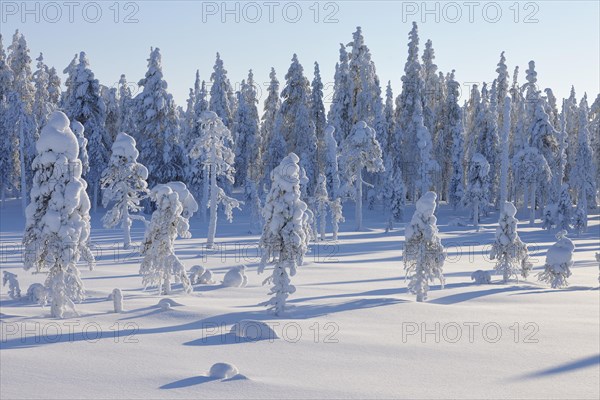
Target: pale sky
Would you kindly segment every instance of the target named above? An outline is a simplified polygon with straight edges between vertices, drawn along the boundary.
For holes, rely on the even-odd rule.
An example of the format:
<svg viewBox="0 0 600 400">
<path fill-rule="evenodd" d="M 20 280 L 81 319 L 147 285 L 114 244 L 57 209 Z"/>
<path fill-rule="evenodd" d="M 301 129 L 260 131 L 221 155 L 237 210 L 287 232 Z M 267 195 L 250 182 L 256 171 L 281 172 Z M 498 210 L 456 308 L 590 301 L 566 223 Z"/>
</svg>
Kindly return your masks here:
<svg viewBox="0 0 600 400">
<path fill-rule="evenodd" d="M 360 25 L 383 85 L 390 79 L 397 96 L 407 54 L 407 36 L 413 20 L 418 21 L 422 52 L 426 39 L 432 39 L 438 68 L 445 73 L 456 68 L 456 79 L 464 85 L 493 81 L 500 52 L 505 50 L 511 78 L 514 65 L 520 65 L 520 81 L 523 82 L 528 61 L 535 59 L 539 88 L 551 87 L 559 98 L 568 95 L 571 85 L 575 86 L 579 99 L 585 90 L 592 99 L 599 92 L 600 38 L 600 10 L 598 1 L 546 1 L 526 2 L 504 1 L 411 2 L 389 1 L 268 1 L 246 2 L 168 1 L 83 1 L 29 2 L 0 0 L 0 28 L 6 49 L 16 28 L 25 34 L 34 60 L 42 50 L 46 62 L 61 72 L 77 51 L 86 50 L 93 71 L 102 84 L 113 87 L 123 72 L 130 81 L 137 82 L 145 74 L 150 46 L 160 47 L 162 55 L 164 76 L 177 103 L 183 108 L 197 68 L 202 79 L 209 80 L 216 52 L 220 52 L 232 83 L 239 85 L 249 68 L 253 68 L 257 84 L 266 85 L 270 68 L 274 66 L 282 84 L 293 53 L 297 53 L 308 77 L 312 81 L 314 60 L 319 62 L 326 92 L 331 92 L 335 64 L 340 42 L 349 43 L 356 26 Z"/>
</svg>

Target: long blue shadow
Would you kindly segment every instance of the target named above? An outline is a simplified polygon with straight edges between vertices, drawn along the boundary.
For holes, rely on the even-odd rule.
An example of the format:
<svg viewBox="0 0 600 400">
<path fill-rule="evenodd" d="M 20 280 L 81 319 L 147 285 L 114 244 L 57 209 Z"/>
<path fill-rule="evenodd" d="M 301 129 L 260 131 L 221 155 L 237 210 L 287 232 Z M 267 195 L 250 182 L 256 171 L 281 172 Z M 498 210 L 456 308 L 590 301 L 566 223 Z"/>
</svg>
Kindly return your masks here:
<svg viewBox="0 0 600 400">
<path fill-rule="evenodd" d="M 183 388 L 201 384 L 212 381 L 218 380 L 219 379 L 207 376 L 196 376 L 194 377 L 186 378 L 160 386 L 160 389 L 172 389 Z"/>
<path fill-rule="evenodd" d="M 528 379 L 546 377 L 582 369 L 596 366 L 600 366 L 600 354 L 595 355 L 564 364 L 559 366 L 546 369 L 536 372 L 529 374 L 523 376 L 522 379 Z"/>
</svg>

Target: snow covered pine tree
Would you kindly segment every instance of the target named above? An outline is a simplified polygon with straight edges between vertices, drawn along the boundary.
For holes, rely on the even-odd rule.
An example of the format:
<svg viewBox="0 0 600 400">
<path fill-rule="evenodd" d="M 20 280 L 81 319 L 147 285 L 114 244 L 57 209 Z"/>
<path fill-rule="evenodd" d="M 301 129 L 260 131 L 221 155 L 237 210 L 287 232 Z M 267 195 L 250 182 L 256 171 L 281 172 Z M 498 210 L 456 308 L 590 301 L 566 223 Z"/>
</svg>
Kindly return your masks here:
<svg viewBox="0 0 600 400">
<path fill-rule="evenodd" d="M 48 118 L 47 124 L 42 130 L 36 145 L 37 155 L 32 164 L 34 175 L 31 191 L 31 201 L 26 210 L 26 227 L 23 240 L 24 248 L 24 268 L 28 270 L 34 268 L 36 273 L 49 269 L 45 285 L 51 304 L 51 316 L 62 318 L 68 309 L 75 312 L 74 302 L 82 301 L 84 297 L 84 288 L 76 265 L 81 256 L 87 261 L 89 268 L 93 269 L 95 259 L 88 246 L 90 231 L 90 202 L 86 192 L 87 183 L 81 178 L 81 163 L 78 157 L 79 146 L 75 136 L 69 127 L 69 121 L 65 114 L 56 110 Z"/>
<path fill-rule="evenodd" d="M 285 303 L 289 295 L 295 292 L 295 287 L 290 284 L 290 277 L 295 275 L 297 267 L 302 265 L 304 256 L 307 251 L 310 238 L 309 229 L 305 215 L 308 206 L 300 198 L 300 174 L 299 159 L 296 154 L 290 152 L 272 172 L 272 180 L 270 192 L 268 193 L 263 211 L 263 215 L 265 222 L 259 246 L 262 250 L 262 257 L 258 272 L 262 273 L 268 263 L 274 263 L 273 275 L 264 280 L 263 284 L 272 283 L 273 285 L 269 294 L 275 295 L 269 300 L 261 304 L 266 306 L 278 316 L 285 311 Z"/>
</svg>

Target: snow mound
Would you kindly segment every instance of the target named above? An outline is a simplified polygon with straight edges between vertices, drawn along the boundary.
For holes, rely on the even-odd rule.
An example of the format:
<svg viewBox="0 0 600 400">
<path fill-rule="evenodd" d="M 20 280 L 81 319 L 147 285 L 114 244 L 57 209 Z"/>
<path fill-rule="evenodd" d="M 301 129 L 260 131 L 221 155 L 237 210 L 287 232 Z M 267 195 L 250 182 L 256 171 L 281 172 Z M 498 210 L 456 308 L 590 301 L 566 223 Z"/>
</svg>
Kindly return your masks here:
<svg viewBox="0 0 600 400">
<path fill-rule="evenodd" d="M 39 138 L 35 145 L 38 154 L 40 154 L 51 151 L 56 154 L 65 154 L 68 160 L 73 160 L 77 158 L 79 153 L 79 147 L 77 139 L 73 132 L 69 127 L 69 120 L 63 112 L 59 111 L 54 111 L 49 117 L 46 125 L 42 130 Z"/>
<path fill-rule="evenodd" d="M 169 298 L 163 298 L 157 303 L 157 307 L 161 308 L 163 310 L 167 310 L 175 306 L 181 306 L 183 305 Z"/>
<path fill-rule="evenodd" d="M 471 279 L 475 281 L 475 284 L 479 285 L 484 284 L 490 284 L 491 282 L 491 276 L 490 272 L 481 270 L 475 270 L 471 275 Z"/>
<path fill-rule="evenodd" d="M 231 364 L 227 363 L 216 363 L 210 368 L 209 375 L 210 377 L 218 379 L 228 379 L 233 377 L 239 374 L 237 367 Z"/>
<path fill-rule="evenodd" d="M 241 266 L 233 267 L 225 274 L 222 284 L 226 287 L 246 287 L 248 280 L 245 274 L 246 266 L 242 265 Z"/>
<path fill-rule="evenodd" d="M 436 193 L 430 191 L 426 193 L 417 201 L 416 205 L 416 209 L 422 214 L 427 215 L 425 216 L 433 215 L 436 207 L 436 201 L 437 197 Z"/>
<path fill-rule="evenodd" d="M 265 339 L 270 340 L 275 339 L 279 339 L 279 337 L 275 331 L 267 324 L 261 321 L 251 320 L 241 320 L 232 326 L 230 333 L 240 338 L 251 340 L 258 340 Z"/>
</svg>

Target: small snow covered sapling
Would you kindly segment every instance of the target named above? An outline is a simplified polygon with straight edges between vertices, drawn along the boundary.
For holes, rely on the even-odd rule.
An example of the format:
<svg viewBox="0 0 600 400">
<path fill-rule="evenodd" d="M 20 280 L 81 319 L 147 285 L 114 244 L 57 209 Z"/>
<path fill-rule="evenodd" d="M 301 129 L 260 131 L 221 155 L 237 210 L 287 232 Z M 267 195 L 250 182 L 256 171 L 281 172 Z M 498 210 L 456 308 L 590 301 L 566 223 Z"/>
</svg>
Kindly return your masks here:
<svg viewBox="0 0 600 400">
<path fill-rule="evenodd" d="M 299 159 L 296 154 L 290 152 L 272 172 L 272 182 L 270 190 L 267 196 L 263 212 L 265 223 L 259 245 L 263 253 L 258 272 L 262 274 L 267 264 L 274 263 L 273 275 L 264 280 L 263 284 L 272 283 L 273 285 L 269 294 L 274 295 L 270 300 L 261 304 L 266 306 L 277 315 L 284 313 L 286 300 L 290 294 L 295 293 L 295 287 L 290 284 L 290 277 L 295 275 L 297 266 L 302 265 L 304 256 L 308 250 L 310 230 L 305 214 L 307 206 L 300 198 L 300 176 Z"/>
<path fill-rule="evenodd" d="M 496 230 L 495 239 L 490 254 L 491 260 L 497 260 L 495 270 L 503 275 L 503 282 L 507 282 L 513 276 L 518 279 L 518 274 L 526 278 L 532 266 L 529 260 L 527 245 L 522 242 L 517 232 L 517 227 L 518 221 L 515 217 L 517 211 L 514 205 L 510 202 L 505 202 L 500 213 L 499 224 Z"/>
<path fill-rule="evenodd" d="M 490 165 L 483 155 L 479 153 L 474 153 L 469 164 L 467 175 L 467 185 L 463 200 L 463 204 L 472 207 L 473 224 L 477 230 L 479 228 L 480 215 L 483 214 L 488 205 L 489 177 Z"/>
<path fill-rule="evenodd" d="M 76 264 L 82 256 L 92 270 L 95 262 L 94 257 L 88 246 L 90 231 L 90 203 L 86 190 L 87 184 L 81 177 L 82 165 L 78 158 L 79 146 L 75 136 L 69 127 L 69 120 L 63 112 L 55 111 L 49 116 L 47 124 L 42 130 L 36 145 L 37 155 L 32 164 L 34 175 L 31 191 L 31 201 L 26 210 L 26 226 L 23 240 L 24 248 L 24 268 L 28 270 L 33 268 L 36 272 L 49 271 L 45 284 L 51 305 L 51 316 L 62 318 L 68 309 L 75 311 L 74 301 L 82 301 L 84 297 L 84 289 Z"/>
<path fill-rule="evenodd" d="M 150 199 L 155 202 L 156 208 L 147 227 L 141 250 L 143 258 L 140 268 L 144 286 L 157 286 L 160 294 L 171 294 L 171 283 L 178 282 L 182 283 L 184 292 L 189 293 L 193 290 L 183 265 L 175 254 L 174 242 L 177 237 L 190 238 L 189 225 L 188 219 L 191 215 L 184 216 L 184 207 L 177 192 L 183 190 L 179 186 L 176 191 L 171 185 L 174 183 L 155 185 L 150 194 Z M 187 189 L 183 197 L 192 196 Z"/>
<path fill-rule="evenodd" d="M 539 280 L 551 285 L 552 288 L 560 288 L 568 286 L 567 278 L 571 277 L 571 271 L 570 269 L 573 264 L 573 255 L 575 248 L 574 244 L 570 239 L 566 237 L 567 232 L 563 230 L 556 235 L 558 241 L 550 247 L 546 256 L 545 270 L 541 272 L 537 275 Z"/>
<path fill-rule="evenodd" d="M 248 280 L 245 274 L 246 266 L 242 265 L 240 266 L 232 267 L 225 275 L 222 282 L 223 286 L 228 287 L 246 287 Z"/>
<path fill-rule="evenodd" d="M 330 202 L 330 206 L 332 223 L 332 240 L 336 241 L 338 239 L 339 223 L 345 221 L 342 208 L 342 203 L 340 198 L 336 198 L 336 199 Z"/>
<path fill-rule="evenodd" d="M 112 291 L 112 298 L 113 302 L 114 310 L 115 313 L 119 313 L 123 312 L 123 295 L 120 289 L 116 288 Z"/>
<path fill-rule="evenodd" d="M 102 202 L 104 207 L 114 201 L 114 207 L 106 213 L 102 220 L 105 228 L 113 228 L 119 224 L 123 227 L 124 243 L 124 249 L 129 249 L 131 241 L 130 229 L 132 224 L 132 219 L 140 219 L 146 222 L 142 216 L 129 214 L 139 212 L 143 208 L 139 203 L 146 197 L 148 192 L 146 180 L 148 176 L 148 169 L 136 161 L 139 155 L 135 140 L 125 133 L 119 133 L 113 143 L 111 156 L 108 167 L 103 171 L 100 183 L 103 194 Z"/>
<path fill-rule="evenodd" d="M 224 206 L 226 218 L 231 223 L 233 219 L 233 208 L 240 209 L 241 202 L 227 195 L 223 189 L 216 184 L 218 178 L 233 184 L 235 171 L 234 166 L 235 155 L 232 149 L 233 139 L 230 131 L 217 114 L 211 111 L 204 111 L 201 116 L 202 133 L 200 137 L 196 139 L 190 151 L 190 158 L 195 159 L 201 159 L 206 175 L 210 175 L 210 197 L 208 205 L 210 209 L 210 217 L 206 247 L 210 249 L 214 246 L 217 222 L 217 210 L 220 203 Z"/>
<path fill-rule="evenodd" d="M 9 290 L 8 294 L 11 299 L 17 299 L 21 297 L 20 285 L 17 279 L 17 275 L 13 273 L 7 271 L 3 271 L 3 286 L 9 285 Z"/>
<path fill-rule="evenodd" d="M 429 283 L 438 278 L 443 289 L 444 279 L 442 270 L 445 258 L 444 249 L 441 243 L 436 224 L 437 220 L 434 215 L 437 195 L 433 192 L 427 192 L 416 202 L 416 210 L 410 222 L 406 227 L 405 232 L 406 241 L 403 257 L 407 279 L 410 275 L 410 281 L 408 287 L 409 291 L 417 296 L 417 302 L 421 302 L 427 299 L 427 295 L 429 288 Z"/>
</svg>

